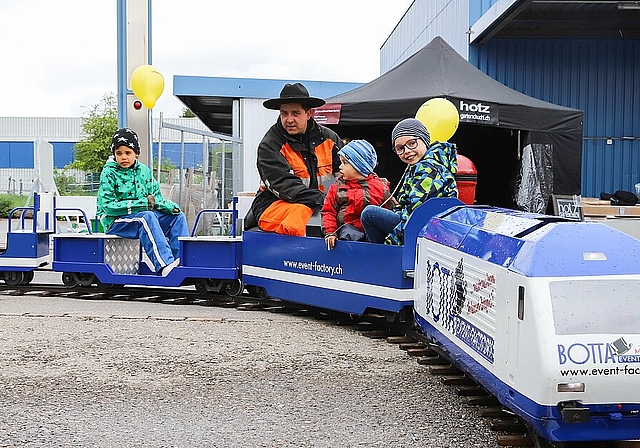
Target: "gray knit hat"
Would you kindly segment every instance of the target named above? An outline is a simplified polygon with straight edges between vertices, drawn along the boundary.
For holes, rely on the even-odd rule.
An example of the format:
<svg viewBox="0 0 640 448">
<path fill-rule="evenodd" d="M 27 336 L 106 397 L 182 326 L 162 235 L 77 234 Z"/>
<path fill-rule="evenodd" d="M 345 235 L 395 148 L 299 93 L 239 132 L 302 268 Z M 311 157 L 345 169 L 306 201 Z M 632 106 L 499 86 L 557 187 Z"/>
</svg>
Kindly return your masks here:
<svg viewBox="0 0 640 448">
<path fill-rule="evenodd" d="M 392 145 L 394 144 L 396 139 L 402 136 L 410 136 L 418 138 L 422 140 L 428 148 L 430 145 L 430 136 L 429 132 L 422 122 L 414 118 L 407 118 L 398 123 L 394 128 L 392 132 L 391 139 Z"/>
<path fill-rule="evenodd" d="M 353 140 L 339 150 L 338 154 L 345 158 L 361 175 L 366 176 L 370 175 L 377 164 L 377 154 L 374 147 L 367 140 Z"/>
</svg>

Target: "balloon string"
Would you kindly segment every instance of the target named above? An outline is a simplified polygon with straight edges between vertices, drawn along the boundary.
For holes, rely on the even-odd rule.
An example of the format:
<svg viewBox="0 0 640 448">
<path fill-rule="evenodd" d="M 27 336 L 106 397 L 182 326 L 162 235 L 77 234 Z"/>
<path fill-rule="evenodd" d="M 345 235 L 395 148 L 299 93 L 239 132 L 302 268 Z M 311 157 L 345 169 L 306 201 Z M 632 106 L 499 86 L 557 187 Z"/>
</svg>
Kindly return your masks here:
<svg viewBox="0 0 640 448">
<path fill-rule="evenodd" d="M 403 180 L 405 175 L 408 170 L 410 165 L 407 164 L 400 180 L 397 184 L 390 196 L 380 205 L 380 207 L 384 207 L 384 206 L 390 199 L 394 197 Z"/>
</svg>

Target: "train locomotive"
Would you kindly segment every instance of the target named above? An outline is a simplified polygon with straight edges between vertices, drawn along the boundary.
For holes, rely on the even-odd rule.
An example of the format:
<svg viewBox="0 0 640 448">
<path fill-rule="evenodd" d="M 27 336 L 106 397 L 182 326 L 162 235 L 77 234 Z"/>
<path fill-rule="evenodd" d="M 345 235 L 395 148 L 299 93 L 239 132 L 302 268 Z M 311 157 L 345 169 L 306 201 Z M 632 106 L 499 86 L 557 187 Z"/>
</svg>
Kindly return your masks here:
<svg viewBox="0 0 640 448">
<path fill-rule="evenodd" d="M 453 362 L 529 424 L 535 434 L 553 442 L 626 440 L 640 438 L 640 338 L 638 330 L 640 319 L 640 241 L 601 223 L 566 221 L 553 217 L 487 207 L 454 207 L 428 221 L 417 240 L 414 308 L 416 324 L 425 335 L 442 349 Z"/>
<path fill-rule="evenodd" d="M 561 218 L 484 206 L 469 206 L 454 198 L 433 198 L 414 211 L 406 226 L 404 247 L 341 240 L 329 251 L 312 222 L 307 237 L 284 236 L 251 229 L 236 237 L 237 208 L 206 211 L 230 214 L 231 229 L 226 236 L 190 236 L 181 239 L 181 264 L 164 277 L 151 272 L 145 264 L 139 242 L 97 233 L 57 233 L 54 216 L 62 212 L 54 207 L 43 207 L 39 197 L 33 206 L 34 228 L 9 229 L 6 252 L 0 254 L 0 277 L 9 285 L 29 284 L 35 271 L 44 265 L 49 245 L 42 242 L 52 240 L 51 268 L 60 273 L 66 286 L 112 285 L 193 286 L 201 293 L 224 292 L 232 296 L 244 293 L 360 316 L 376 315 L 417 328 L 427 340 L 509 409 L 525 420 L 535 435 L 552 442 L 640 439 L 640 340 L 639 331 L 640 241 L 600 223 L 567 221 Z M 29 235 L 29 240 L 17 240 L 14 233 Z"/>
</svg>

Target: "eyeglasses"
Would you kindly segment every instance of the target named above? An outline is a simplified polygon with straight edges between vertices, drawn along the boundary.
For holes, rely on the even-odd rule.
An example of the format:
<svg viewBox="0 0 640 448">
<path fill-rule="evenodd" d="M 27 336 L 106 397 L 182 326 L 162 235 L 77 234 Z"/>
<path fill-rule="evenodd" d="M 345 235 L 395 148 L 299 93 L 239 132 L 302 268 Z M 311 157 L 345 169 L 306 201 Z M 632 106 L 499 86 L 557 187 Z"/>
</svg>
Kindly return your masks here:
<svg viewBox="0 0 640 448">
<path fill-rule="evenodd" d="M 405 151 L 406 150 L 412 150 L 417 148 L 418 144 L 418 140 L 419 139 L 416 138 L 409 140 L 403 145 L 397 146 L 393 148 L 393 151 L 397 153 L 395 154 L 402 155 Z"/>
</svg>

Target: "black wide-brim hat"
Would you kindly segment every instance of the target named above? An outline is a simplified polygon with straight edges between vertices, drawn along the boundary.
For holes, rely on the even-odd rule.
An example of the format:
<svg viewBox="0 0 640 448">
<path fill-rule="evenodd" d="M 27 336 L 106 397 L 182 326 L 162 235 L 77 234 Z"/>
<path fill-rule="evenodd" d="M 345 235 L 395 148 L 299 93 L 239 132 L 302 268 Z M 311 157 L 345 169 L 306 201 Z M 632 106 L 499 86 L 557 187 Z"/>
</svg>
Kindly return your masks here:
<svg viewBox="0 0 640 448">
<path fill-rule="evenodd" d="M 319 107 L 325 104 L 325 100 L 309 96 L 309 93 L 305 86 L 300 83 L 291 84 L 287 83 L 283 88 L 278 98 L 269 99 L 263 102 L 265 108 L 273 110 L 279 110 L 281 105 L 281 104 L 292 103 L 300 103 L 307 109 Z"/>
</svg>

